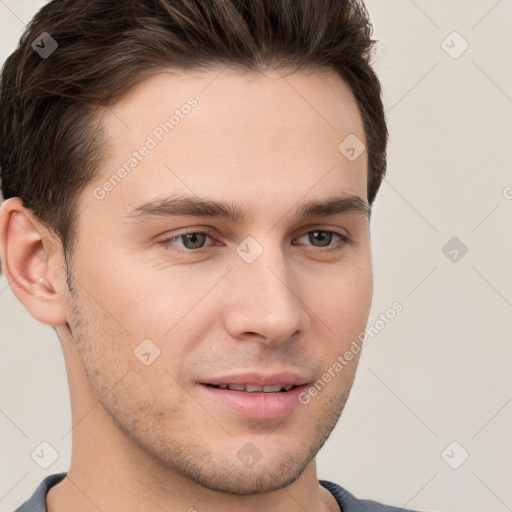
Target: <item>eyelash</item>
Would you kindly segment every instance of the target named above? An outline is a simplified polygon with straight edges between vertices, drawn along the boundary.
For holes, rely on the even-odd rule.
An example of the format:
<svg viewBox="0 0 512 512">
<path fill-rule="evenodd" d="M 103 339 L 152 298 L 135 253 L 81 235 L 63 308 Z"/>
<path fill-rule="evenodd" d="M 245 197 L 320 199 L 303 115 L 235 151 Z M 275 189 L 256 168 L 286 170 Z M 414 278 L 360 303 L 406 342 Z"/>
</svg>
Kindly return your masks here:
<svg viewBox="0 0 512 512">
<path fill-rule="evenodd" d="M 170 247 L 174 246 L 171 242 L 178 240 L 187 235 L 195 234 L 196 235 L 206 235 L 213 239 L 212 233 L 208 230 L 201 231 L 187 231 L 161 241 L 159 243 L 169 250 L 181 253 L 201 254 L 211 246 L 207 246 L 195 249 L 188 249 L 185 247 L 178 250 Z M 326 251 L 334 251 L 342 249 L 345 244 L 350 242 L 350 239 L 344 234 L 335 230 L 319 229 L 315 229 L 311 230 L 308 230 L 298 235 L 297 238 L 301 238 L 306 235 L 316 232 L 328 233 L 338 236 L 341 241 L 341 245 L 331 245 L 323 247 L 314 247 L 314 248 Z"/>
</svg>

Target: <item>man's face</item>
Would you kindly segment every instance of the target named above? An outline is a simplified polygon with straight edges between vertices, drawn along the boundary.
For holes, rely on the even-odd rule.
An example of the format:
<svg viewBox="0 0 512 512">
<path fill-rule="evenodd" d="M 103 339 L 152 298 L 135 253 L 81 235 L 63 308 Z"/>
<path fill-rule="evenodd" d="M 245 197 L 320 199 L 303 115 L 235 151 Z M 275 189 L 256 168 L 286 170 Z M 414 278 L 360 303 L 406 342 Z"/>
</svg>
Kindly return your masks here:
<svg viewBox="0 0 512 512">
<path fill-rule="evenodd" d="M 240 494 L 273 490 L 293 482 L 310 463 L 335 426 L 351 388 L 358 357 L 333 374 L 332 368 L 366 326 L 373 291 L 368 217 L 358 208 L 326 214 L 320 211 L 302 218 L 297 213 L 305 203 L 353 195 L 367 202 L 367 153 L 348 159 L 337 147 L 352 133 L 364 142 L 364 130 L 354 97 L 343 81 L 333 73 L 296 73 L 283 78 L 277 72 L 260 75 L 211 71 L 198 74 L 162 73 L 140 84 L 102 118 L 114 144 L 100 176 L 88 185 L 79 198 L 77 242 L 70 271 L 74 292 L 64 301 L 73 338 L 93 393 L 121 433 L 153 459 L 209 488 Z M 162 205 L 177 195 L 230 204 L 239 214 L 238 219 L 216 215 L 194 216 L 182 209 L 178 215 Z M 271 392 L 222 389 L 229 384 L 303 385 L 288 391 Z M 325 386 L 305 404 L 297 399 L 322 378 Z M 177 110 L 172 129 L 160 127 Z M 118 172 L 136 152 L 138 159 Z M 153 202 L 161 208 L 139 206 Z M 322 377 L 331 368 L 330 380 Z"/>
</svg>

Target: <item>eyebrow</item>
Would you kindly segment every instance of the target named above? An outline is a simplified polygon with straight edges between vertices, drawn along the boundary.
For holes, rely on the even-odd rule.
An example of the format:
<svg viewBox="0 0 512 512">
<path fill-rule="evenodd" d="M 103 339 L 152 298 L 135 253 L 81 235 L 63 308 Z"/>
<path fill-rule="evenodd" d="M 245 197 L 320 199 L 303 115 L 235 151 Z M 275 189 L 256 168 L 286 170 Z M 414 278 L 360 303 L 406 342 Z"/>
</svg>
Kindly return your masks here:
<svg viewBox="0 0 512 512">
<path fill-rule="evenodd" d="M 214 200 L 195 196 L 177 195 L 168 197 L 151 199 L 132 209 L 125 218 L 130 222 L 139 222 L 152 217 L 161 217 L 184 216 L 220 218 L 235 223 L 246 221 L 248 217 L 247 213 L 234 203 Z M 313 200 L 301 203 L 295 208 L 295 216 L 299 222 L 311 217 L 322 216 L 329 216 L 352 213 L 360 214 L 369 218 L 371 214 L 371 207 L 361 197 L 354 195 L 344 195 L 320 200 Z"/>
</svg>

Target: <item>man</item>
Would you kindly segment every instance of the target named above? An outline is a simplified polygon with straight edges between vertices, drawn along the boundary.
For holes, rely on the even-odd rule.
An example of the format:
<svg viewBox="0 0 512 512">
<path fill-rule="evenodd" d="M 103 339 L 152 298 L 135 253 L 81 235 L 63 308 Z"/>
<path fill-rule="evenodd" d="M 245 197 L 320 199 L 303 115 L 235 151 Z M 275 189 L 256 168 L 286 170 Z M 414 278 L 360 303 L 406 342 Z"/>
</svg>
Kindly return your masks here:
<svg viewBox="0 0 512 512">
<path fill-rule="evenodd" d="M 1 265 L 15 295 L 37 321 L 53 326 L 62 346 L 70 388 L 73 427 L 72 460 L 69 472 L 48 476 L 18 512 L 245 511 L 389 511 L 398 509 L 358 499 L 337 484 L 317 480 L 315 457 L 340 417 L 354 379 L 371 302 L 373 282 L 369 233 L 370 210 L 385 172 L 387 134 L 379 81 L 370 65 L 371 27 L 363 4 L 346 0 L 135 0 L 53 0 L 38 12 L 2 71 L 0 159 L 4 200 L 0 217 Z M 354 356 L 340 364 L 340 356 L 350 349 Z"/>
</svg>

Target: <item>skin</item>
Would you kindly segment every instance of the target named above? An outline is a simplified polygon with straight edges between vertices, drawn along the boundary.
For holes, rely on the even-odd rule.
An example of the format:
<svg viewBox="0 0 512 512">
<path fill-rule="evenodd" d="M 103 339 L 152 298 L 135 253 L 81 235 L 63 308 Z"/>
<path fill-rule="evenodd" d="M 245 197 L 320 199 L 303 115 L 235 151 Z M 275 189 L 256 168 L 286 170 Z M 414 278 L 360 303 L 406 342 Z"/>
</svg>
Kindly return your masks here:
<svg viewBox="0 0 512 512">
<path fill-rule="evenodd" d="M 79 194 L 77 242 L 72 255 L 68 287 L 61 244 L 15 197 L 4 202 L 0 216 L 0 240 L 3 269 L 14 293 L 34 318 L 55 328 L 65 356 L 72 408 L 72 461 L 67 477 L 47 493 L 48 512 L 148 511 L 339 511 L 333 496 L 318 484 L 314 458 L 336 424 L 352 386 L 359 354 L 309 402 L 276 419 L 247 418 L 204 396 L 197 381 L 239 371 L 299 371 L 317 382 L 367 325 L 373 286 L 368 216 L 358 212 L 298 221 L 294 213 L 298 202 L 355 194 L 367 203 L 367 153 L 350 162 L 337 147 L 352 132 L 365 141 L 363 125 L 353 95 L 342 79 L 330 71 L 298 72 L 282 78 L 283 72 L 245 73 L 223 69 L 193 73 L 162 72 L 136 86 L 121 102 L 104 112 L 103 123 L 110 135 L 111 151 L 97 177 Z M 232 202 L 250 215 L 242 223 L 207 217 L 150 217 L 134 223 L 126 220 L 129 211 L 150 198 L 168 196 L 176 192 Z M 157 124 L 193 95 L 199 104 L 101 201 L 93 193 L 140 147 Z M 212 238 L 204 237 L 203 253 L 192 254 L 181 239 L 160 243 L 185 231 L 199 233 L 208 228 Z M 234 250 L 250 235 L 264 248 L 262 254 L 250 264 Z M 147 338 L 160 349 L 160 356 L 147 367 L 134 354 L 134 350 Z M 328 248 L 307 234 L 315 230 L 335 230 L 350 238 L 344 243 L 335 234 Z M 262 456 L 251 468 L 243 464 L 236 454 L 251 442 Z"/>
</svg>

